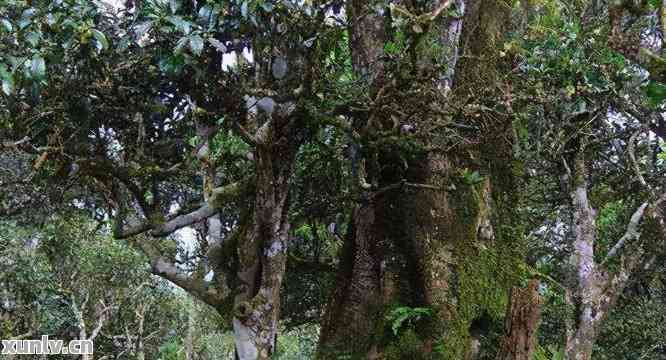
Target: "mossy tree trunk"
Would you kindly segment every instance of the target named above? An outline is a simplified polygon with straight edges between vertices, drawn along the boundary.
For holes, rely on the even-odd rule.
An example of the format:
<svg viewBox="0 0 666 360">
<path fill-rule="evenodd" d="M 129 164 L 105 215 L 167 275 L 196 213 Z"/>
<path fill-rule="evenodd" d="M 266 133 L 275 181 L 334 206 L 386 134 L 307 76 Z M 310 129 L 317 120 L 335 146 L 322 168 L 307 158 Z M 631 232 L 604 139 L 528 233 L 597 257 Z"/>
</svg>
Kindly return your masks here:
<svg viewBox="0 0 666 360">
<path fill-rule="evenodd" d="M 481 110 L 470 110 L 458 121 L 473 130 L 464 144 L 446 149 L 439 147 L 443 134 L 423 130 L 431 128 L 430 118 L 416 122 L 418 149 L 405 159 L 385 148 L 364 149 L 359 187 L 366 189 L 352 215 L 352 226 L 345 243 L 336 286 L 323 323 L 319 358 L 334 358 L 342 353 L 362 358 L 381 356 L 387 358 L 408 356 L 403 347 L 391 345 L 397 341 L 384 317 L 388 310 L 399 306 L 431 308 L 432 317 L 416 326 L 417 338 L 412 355 L 425 358 L 436 352 L 449 359 L 475 358 L 477 349 L 474 337 L 487 330 L 485 326 L 476 327 L 488 319 L 499 322 L 504 315 L 509 290 L 516 282 L 523 255 L 515 209 L 517 205 L 514 172 L 512 119 L 507 115 L 490 114 Z M 456 66 L 452 90 L 447 101 L 478 109 L 494 101 L 503 85 L 498 75 L 505 67 L 499 57 L 499 47 L 508 27 L 511 8 L 508 1 L 467 1 L 462 27 L 460 59 Z M 383 80 L 391 76 L 378 61 L 388 35 L 382 33 L 386 19 L 383 12 L 375 4 L 357 1 L 349 4 L 350 44 L 356 72 L 371 74 L 371 88 L 383 93 L 391 82 L 399 82 L 395 90 L 402 91 L 399 79 Z M 383 128 L 382 120 L 376 118 L 370 131 L 378 135 Z M 443 103 L 430 105 L 437 107 L 447 106 Z"/>
<path fill-rule="evenodd" d="M 353 165 L 354 185 L 361 195 L 361 199 L 354 208 L 351 215 L 351 225 L 344 244 L 340 268 L 336 280 L 337 284 L 329 302 L 323 323 L 320 339 L 319 357 L 324 358 L 336 358 L 338 351 L 353 353 L 357 355 L 366 354 L 370 351 L 371 340 L 376 329 L 376 320 L 382 305 L 380 280 L 382 255 L 380 244 L 383 236 L 380 220 L 382 203 L 368 191 L 370 184 L 378 179 L 377 168 L 365 160 L 359 153 L 362 159 Z M 363 79 L 370 88 L 371 96 L 376 95 L 384 80 L 384 67 L 381 57 L 386 39 L 386 19 L 383 14 L 381 2 L 377 1 L 352 0 L 347 3 L 347 12 L 349 19 L 349 42 L 354 70 Z M 355 132 L 364 134 L 373 130 L 361 127 L 361 121 L 356 119 Z M 358 144 L 351 145 L 360 152 Z"/>
</svg>

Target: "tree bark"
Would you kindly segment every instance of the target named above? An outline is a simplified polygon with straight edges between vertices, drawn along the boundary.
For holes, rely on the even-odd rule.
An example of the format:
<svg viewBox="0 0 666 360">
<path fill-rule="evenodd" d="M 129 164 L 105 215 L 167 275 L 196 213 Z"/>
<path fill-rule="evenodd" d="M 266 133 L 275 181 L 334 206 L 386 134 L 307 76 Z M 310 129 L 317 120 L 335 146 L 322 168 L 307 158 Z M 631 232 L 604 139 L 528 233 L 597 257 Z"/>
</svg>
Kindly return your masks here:
<svg viewBox="0 0 666 360">
<path fill-rule="evenodd" d="M 505 322 L 505 328 L 506 334 L 501 343 L 497 358 L 497 360 L 532 360 L 535 348 L 538 341 L 537 334 L 540 318 L 540 300 L 538 292 L 538 288 L 539 284 L 538 280 L 532 279 L 526 288 L 514 287 L 511 292 L 510 303 Z"/>
<path fill-rule="evenodd" d="M 294 103 L 276 104 L 277 109 L 273 115 L 273 121 L 266 123 L 267 128 L 258 130 L 255 150 L 256 172 L 255 195 L 252 218 L 252 223 L 244 237 L 238 245 L 239 267 L 238 277 L 239 283 L 239 292 L 235 299 L 233 325 L 237 354 L 239 360 L 267 359 L 274 353 L 280 312 L 280 290 L 286 266 L 286 255 L 290 225 L 288 218 L 289 202 L 289 180 L 292 174 L 294 159 L 303 137 L 297 119 L 292 113 L 295 107 Z"/>
<path fill-rule="evenodd" d="M 367 191 L 369 184 L 377 179 L 376 167 L 367 164 L 360 154 L 355 154 L 360 160 L 352 159 L 352 169 L 354 185 L 362 198 L 354 208 L 351 215 L 351 224 L 341 256 L 341 262 L 336 281 L 337 285 L 329 301 L 322 325 L 318 355 L 320 358 L 333 359 L 342 353 L 365 357 L 370 349 L 372 337 L 382 304 L 380 279 L 381 275 L 381 256 L 379 252 L 381 233 L 381 227 L 378 223 L 382 204 Z M 382 86 L 384 74 L 384 65 L 381 59 L 384 44 L 387 38 L 385 18 L 379 3 L 375 5 L 373 1 L 353 0 L 347 3 L 347 10 L 350 36 L 349 43 L 354 71 L 370 86 L 371 97 Z M 359 125 L 354 130 L 363 133 L 371 130 Z M 350 148 L 360 152 L 359 144 L 351 144 Z"/>
</svg>

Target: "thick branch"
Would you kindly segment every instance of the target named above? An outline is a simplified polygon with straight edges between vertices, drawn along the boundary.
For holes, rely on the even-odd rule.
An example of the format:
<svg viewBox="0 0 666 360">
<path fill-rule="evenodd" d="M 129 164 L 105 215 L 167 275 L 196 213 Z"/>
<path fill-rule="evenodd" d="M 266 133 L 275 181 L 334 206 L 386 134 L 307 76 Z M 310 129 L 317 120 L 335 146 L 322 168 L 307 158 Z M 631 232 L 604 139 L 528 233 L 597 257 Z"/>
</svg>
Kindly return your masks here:
<svg viewBox="0 0 666 360">
<path fill-rule="evenodd" d="M 189 213 L 178 216 L 163 223 L 155 223 L 148 221 L 122 229 L 122 218 L 118 219 L 116 229 L 114 236 L 119 239 L 128 238 L 145 232 L 151 230 L 151 235 L 155 237 L 161 237 L 166 236 L 181 228 L 197 223 L 215 214 L 223 207 L 231 201 L 236 199 L 244 192 L 245 188 L 244 184 L 237 182 L 213 189 L 212 193 L 208 201 L 199 208 Z"/>
<path fill-rule="evenodd" d="M 574 176 L 572 196 L 574 215 L 574 232 L 575 236 L 574 245 L 574 253 L 576 264 L 578 280 L 578 286 L 582 289 L 587 288 L 597 270 L 594 258 L 594 246 L 596 235 L 595 216 L 594 211 L 589 204 L 585 163 L 583 156 L 583 150 L 580 150 L 575 159 L 573 176 Z"/>
<path fill-rule="evenodd" d="M 108 318 L 109 314 L 109 312 L 113 309 L 112 305 L 107 306 L 106 307 L 102 301 L 100 301 L 102 308 L 98 317 L 96 326 L 91 333 L 88 339 L 93 340 L 97 337 Z"/>
<path fill-rule="evenodd" d="M 195 278 L 166 258 L 161 255 L 160 251 L 143 239 L 138 239 L 134 244 L 149 258 L 151 266 L 151 272 L 172 282 L 194 296 L 214 307 L 220 305 L 228 294 L 222 293 L 201 278 Z"/>
</svg>

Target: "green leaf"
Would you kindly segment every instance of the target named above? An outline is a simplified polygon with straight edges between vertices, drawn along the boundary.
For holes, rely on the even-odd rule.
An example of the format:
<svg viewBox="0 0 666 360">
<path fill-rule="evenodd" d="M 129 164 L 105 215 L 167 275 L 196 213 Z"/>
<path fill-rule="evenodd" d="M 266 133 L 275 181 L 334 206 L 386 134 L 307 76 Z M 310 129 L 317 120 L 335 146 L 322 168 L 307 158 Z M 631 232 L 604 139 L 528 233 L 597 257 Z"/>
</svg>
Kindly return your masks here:
<svg viewBox="0 0 666 360">
<path fill-rule="evenodd" d="M 166 19 L 171 23 L 180 31 L 186 34 L 190 33 L 192 23 L 184 19 L 180 16 L 170 16 Z"/>
<path fill-rule="evenodd" d="M 406 322 L 410 323 L 414 320 L 415 322 L 424 317 L 428 317 L 432 315 L 432 310 L 428 308 L 416 307 L 417 308 L 405 307 L 398 307 L 393 309 L 390 313 L 386 315 L 386 319 L 391 322 L 391 327 L 393 332 L 396 337 L 399 331 L 405 321 Z"/>
<path fill-rule="evenodd" d="M 45 59 L 38 55 L 36 55 L 32 58 L 31 65 L 31 73 L 34 78 L 42 78 L 45 76 L 46 70 Z"/>
<path fill-rule="evenodd" d="M 182 54 L 178 54 L 176 55 L 167 57 L 159 61 L 160 70 L 169 75 L 176 75 L 180 74 L 185 64 L 185 60 Z"/>
<path fill-rule="evenodd" d="M 180 1 L 176 0 L 170 0 L 169 3 L 169 5 L 171 12 L 175 14 L 178 10 L 180 7 Z"/>
<path fill-rule="evenodd" d="M 194 35 L 189 38 L 189 44 L 190 48 L 195 55 L 200 55 L 203 49 L 204 41 L 202 37 L 198 35 Z"/>
<path fill-rule="evenodd" d="M 49 13 L 46 17 L 46 21 L 49 26 L 51 26 L 55 25 L 58 20 L 58 15 L 56 14 Z"/>
<path fill-rule="evenodd" d="M 0 66 L 0 79 L 2 87 L 2 91 L 8 96 L 12 94 L 13 93 L 15 88 L 13 74 L 6 69 L 4 65 Z"/>
<path fill-rule="evenodd" d="M 663 150 L 658 154 L 657 155 L 660 160 L 665 160 L 666 162 L 666 142 L 661 142 L 660 144 L 660 148 Z"/>
<path fill-rule="evenodd" d="M 666 84 L 654 81 L 650 81 L 647 86 L 646 90 L 646 94 L 650 103 L 654 106 L 661 105 L 666 98 Z"/>
<path fill-rule="evenodd" d="M 662 1 L 663 0 L 648 0 L 648 3 L 652 9 L 657 9 L 661 7 Z"/>
<path fill-rule="evenodd" d="M 131 38 L 129 37 L 123 37 L 119 42 L 117 48 L 120 51 L 124 51 L 128 49 L 131 41 Z"/>
<path fill-rule="evenodd" d="M 174 54 L 181 54 L 186 44 L 187 46 L 189 39 L 187 36 L 183 36 L 177 41 L 176 46 L 174 49 Z"/>
<path fill-rule="evenodd" d="M 241 5 L 241 13 L 242 17 L 247 18 L 248 12 L 248 3 L 247 1 L 243 1 L 243 2 Z"/>
<path fill-rule="evenodd" d="M 93 36 L 96 40 L 101 46 L 102 49 L 105 50 L 109 48 L 109 43 L 105 35 L 100 31 L 96 29 L 92 29 L 91 31 Z"/>
<path fill-rule="evenodd" d="M 146 21 L 135 26 L 134 29 L 134 33 L 136 37 L 137 40 L 139 40 L 151 29 L 153 25 L 153 21 Z"/>
<path fill-rule="evenodd" d="M 200 9 L 198 13 L 198 17 L 197 20 L 201 25 L 206 27 L 207 29 L 212 30 L 215 26 L 219 15 L 220 9 L 217 5 L 214 6 L 210 5 L 206 5 Z"/>
<path fill-rule="evenodd" d="M 23 29 L 23 28 L 27 27 L 30 23 L 32 18 L 36 12 L 36 8 L 29 8 L 25 10 L 24 10 L 21 16 L 21 18 L 19 22 L 19 28 Z"/>
<path fill-rule="evenodd" d="M 272 3 L 268 2 L 263 2 L 261 5 L 264 11 L 269 13 L 273 11 L 274 5 Z"/>
<path fill-rule="evenodd" d="M 41 38 L 41 36 L 38 32 L 30 31 L 32 32 L 28 32 L 25 36 L 25 40 L 33 47 L 37 46 Z"/>
</svg>

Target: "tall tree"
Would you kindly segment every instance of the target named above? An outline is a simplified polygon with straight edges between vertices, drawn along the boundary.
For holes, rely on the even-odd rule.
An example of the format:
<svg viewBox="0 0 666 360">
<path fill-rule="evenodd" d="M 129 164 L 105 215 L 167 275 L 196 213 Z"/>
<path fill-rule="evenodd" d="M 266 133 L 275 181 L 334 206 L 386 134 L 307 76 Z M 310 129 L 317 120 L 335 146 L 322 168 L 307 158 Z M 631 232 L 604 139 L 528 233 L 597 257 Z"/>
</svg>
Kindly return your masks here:
<svg viewBox="0 0 666 360">
<path fill-rule="evenodd" d="M 362 156 L 358 163 L 357 178 L 360 199 L 351 216 L 351 230 L 347 236 L 336 287 L 323 324 L 320 355 L 324 358 L 334 357 L 339 351 L 376 357 L 390 347 L 391 336 L 381 334 L 386 324 L 384 316 L 391 307 L 431 308 L 433 316 L 418 329 L 422 340 L 413 357 L 438 351 L 451 358 L 475 357 L 474 337 L 488 330 L 484 324 L 486 318 L 500 319 L 503 315 L 508 290 L 518 278 L 517 268 L 522 258 L 522 247 L 514 212 L 517 205 L 514 176 L 512 121 L 507 104 L 496 101 L 506 87 L 504 76 L 509 70 L 498 54 L 510 23 L 511 4 L 503 1 L 466 1 L 459 50 L 457 40 L 443 45 L 454 47 L 443 54 L 460 53 L 460 59 L 455 66 L 452 91 L 446 98 L 439 66 L 451 60 L 433 49 L 441 48 L 441 28 L 452 25 L 446 17 L 453 10 L 451 1 L 437 2 L 430 8 L 404 3 L 384 7 L 382 3 L 354 1 L 348 3 L 350 47 L 355 71 L 368 85 L 371 100 L 368 113 L 354 119 Z"/>
<path fill-rule="evenodd" d="M 300 146 L 315 128 L 313 105 L 322 103 L 324 74 L 316 70 L 337 40 L 336 2 L 292 3 L 237 2 L 217 3 L 151 0 L 130 2 L 116 10 L 85 1 L 52 2 L 12 1 L 3 4 L 2 82 L 3 86 L 2 150 L 30 154 L 34 162 L 31 174 L 14 182 L 23 185 L 44 180 L 61 185 L 48 194 L 52 203 L 71 206 L 85 198 L 84 206 L 93 208 L 100 218 L 113 217 L 115 238 L 128 240 L 148 256 L 153 273 L 164 277 L 225 314 L 232 314 L 239 359 L 268 358 L 274 351 L 280 305 L 279 293 L 284 275 L 290 221 L 288 216 L 290 186 L 295 158 Z M 202 237 L 196 252 L 183 267 L 171 241 L 161 241 L 183 227 L 199 225 Z M 3 213 L 36 203 L 34 196 L 8 197 Z"/>
<path fill-rule="evenodd" d="M 640 18 L 655 13 L 659 7 L 631 2 L 609 3 L 590 2 L 570 9 L 570 13 L 561 12 L 557 7 L 541 9 L 542 19 L 537 21 L 538 26 L 556 30 L 548 35 L 537 30 L 528 35 L 523 75 L 533 87 L 526 99 L 527 130 L 534 143 L 527 145 L 537 156 L 527 156 L 528 167 L 541 176 L 539 188 L 546 191 L 536 208 L 546 209 L 551 222 L 536 223 L 532 234 L 560 233 L 564 240 L 553 243 L 563 257 L 558 272 L 569 307 L 566 335 L 566 357 L 572 359 L 590 359 L 601 327 L 628 285 L 654 271 L 664 237 L 663 216 L 664 211 L 663 182 L 655 152 L 663 138 L 660 129 L 663 118 L 658 109 L 664 98 L 654 89 L 660 87 L 660 73 L 653 65 L 653 61 L 662 61 L 649 38 L 657 31 Z M 644 92 L 636 91 L 637 83 L 646 88 Z M 607 13 L 608 17 L 596 16 L 599 11 Z M 627 74 L 635 74 L 634 80 L 628 80 Z"/>
</svg>

